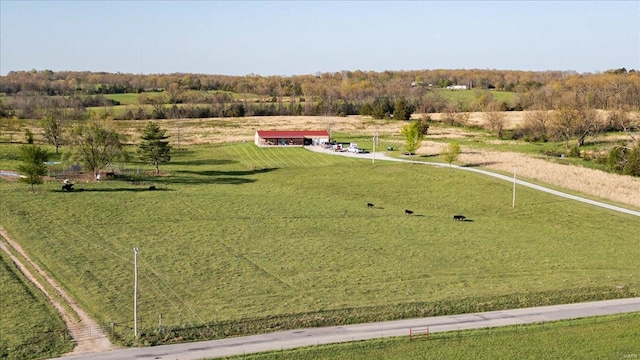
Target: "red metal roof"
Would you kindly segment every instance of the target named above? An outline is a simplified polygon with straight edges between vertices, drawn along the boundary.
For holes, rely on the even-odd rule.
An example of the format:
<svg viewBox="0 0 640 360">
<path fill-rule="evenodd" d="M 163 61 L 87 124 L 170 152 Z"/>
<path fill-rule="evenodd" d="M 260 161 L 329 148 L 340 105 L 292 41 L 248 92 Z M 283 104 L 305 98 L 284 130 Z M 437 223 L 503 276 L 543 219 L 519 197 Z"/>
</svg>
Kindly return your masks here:
<svg viewBox="0 0 640 360">
<path fill-rule="evenodd" d="M 292 131 L 294 130 L 288 131 L 270 131 L 258 130 L 257 133 L 260 138 L 302 138 L 316 136 L 324 136 L 329 137 L 329 132 L 324 130 L 312 130 Z"/>
</svg>

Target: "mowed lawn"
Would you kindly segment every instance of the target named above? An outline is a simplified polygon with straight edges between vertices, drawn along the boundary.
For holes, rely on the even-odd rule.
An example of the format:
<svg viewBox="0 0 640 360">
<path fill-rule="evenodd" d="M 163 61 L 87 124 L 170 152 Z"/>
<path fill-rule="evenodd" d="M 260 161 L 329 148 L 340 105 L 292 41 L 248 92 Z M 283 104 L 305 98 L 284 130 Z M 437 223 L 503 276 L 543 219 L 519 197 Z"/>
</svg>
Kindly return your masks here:
<svg viewBox="0 0 640 360">
<path fill-rule="evenodd" d="M 640 221 L 636 218 L 563 199 L 524 188 L 518 188 L 518 206 L 511 208 L 512 184 L 476 174 L 423 165 L 377 162 L 314 153 L 300 148 L 259 149 L 252 144 L 190 146 L 161 167 L 166 176 L 147 178 L 141 184 L 123 180 L 77 183 L 85 192 L 62 193 L 59 182 L 49 182 L 30 195 L 25 184 L 0 180 L 0 224 L 100 322 L 130 322 L 133 315 L 133 247 L 139 247 L 139 311 L 144 329 L 156 328 L 159 313 L 165 326 L 194 325 L 215 321 L 249 319 L 271 315 L 296 314 L 335 309 L 380 307 L 391 309 L 400 304 L 442 301 L 464 302 L 468 298 L 553 292 L 592 287 L 638 289 L 640 242 Z M 128 164 L 137 173 L 150 168 L 143 164 Z M 464 214 L 470 221 L 452 221 L 453 214 Z M 412 217 L 404 215 L 405 208 L 416 212 Z M 155 184 L 157 191 L 145 190 Z"/>
</svg>

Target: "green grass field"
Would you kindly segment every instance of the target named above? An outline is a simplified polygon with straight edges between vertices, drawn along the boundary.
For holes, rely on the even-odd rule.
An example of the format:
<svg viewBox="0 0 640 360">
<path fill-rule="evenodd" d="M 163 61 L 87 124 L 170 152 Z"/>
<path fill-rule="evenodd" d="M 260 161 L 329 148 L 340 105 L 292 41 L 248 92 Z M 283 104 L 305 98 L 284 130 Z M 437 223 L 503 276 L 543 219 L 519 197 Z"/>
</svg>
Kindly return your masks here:
<svg viewBox="0 0 640 360">
<path fill-rule="evenodd" d="M 45 357 L 56 356 L 71 350 L 72 346 L 71 342 L 63 339 L 64 324 L 56 312 L 48 303 L 40 291 L 30 284 L 25 282 L 23 277 L 5 253 L 0 250 L 0 359 L 36 359 Z"/>
<path fill-rule="evenodd" d="M 460 103 L 468 105 L 472 103 L 476 98 L 478 94 L 478 91 L 487 91 L 485 90 L 459 90 L 437 89 L 433 89 L 432 91 L 448 101 L 455 103 Z M 515 92 L 499 91 L 489 91 L 491 95 L 496 102 L 500 103 L 504 102 L 510 105 L 513 105 L 518 96 Z"/>
<path fill-rule="evenodd" d="M 138 105 L 138 96 L 141 94 L 135 93 L 124 93 L 120 94 L 104 94 L 104 97 L 108 99 L 117 101 L 122 105 Z M 157 93 L 145 93 L 148 95 L 159 94 Z"/>
<path fill-rule="evenodd" d="M 640 223 L 634 218 L 522 188 L 517 208 L 511 208 L 511 184 L 475 174 L 428 166 L 377 162 L 323 155 L 296 148 L 260 149 L 250 144 L 192 146 L 176 154 L 170 163 L 160 167 L 168 176 L 144 178 L 137 171 L 151 168 L 142 164 L 128 164 L 132 178 L 76 184 L 85 192 L 62 193 L 59 182 L 47 183 L 30 195 L 25 184 L 0 180 L 0 217 L 6 230 L 100 322 L 131 322 L 133 286 L 133 246 L 140 249 L 140 311 L 144 330 L 151 333 L 161 312 L 165 326 L 197 326 L 209 322 L 248 320 L 273 316 L 300 316 L 345 311 L 343 323 L 366 319 L 382 319 L 569 301 L 586 292 L 585 298 L 594 298 L 602 288 L 612 297 L 621 285 L 620 297 L 637 293 L 639 244 Z M 465 214 L 471 221 L 453 222 L 452 214 Z M 404 216 L 404 209 L 413 209 L 415 216 Z M 366 202 L 373 202 L 377 208 L 367 209 Z M 159 191 L 145 190 L 152 183 Z"/>
<path fill-rule="evenodd" d="M 478 330 L 431 334 L 428 341 L 423 340 L 409 341 L 407 337 L 375 340 L 314 347 L 227 358 L 230 359 L 263 360 L 276 359 L 328 359 L 337 360 L 396 359 L 400 358 L 408 360 L 419 359 L 551 359 L 636 359 L 640 357 L 640 345 L 638 341 L 640 334 L 640 313 L 629 314 L 538 324 Z"/>
</svg>

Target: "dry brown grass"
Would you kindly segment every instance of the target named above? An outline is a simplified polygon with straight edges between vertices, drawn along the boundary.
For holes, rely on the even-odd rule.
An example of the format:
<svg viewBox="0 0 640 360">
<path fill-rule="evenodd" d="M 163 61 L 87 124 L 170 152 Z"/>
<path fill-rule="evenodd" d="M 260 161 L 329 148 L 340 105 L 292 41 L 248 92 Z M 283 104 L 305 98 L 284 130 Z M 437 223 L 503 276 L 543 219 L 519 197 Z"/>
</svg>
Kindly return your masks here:
<svg viewBox="0 0 640 360">
<path fill-rule="evenodd" d="M 524 121 L 527 111 L 521 111 L 519 112 L 502 112 L 505 116 L 505 123 L 504 130 L 511 130 L 515 129 L 518 125 Z M 484 116 L 484 112 L 469 112 L 469 117 L 465 125 L 470 126 L 478 126 L 483 127 L 486 123 Z M 435 113 L 429 115 L 433 121 L 442 121 L 446 114 L 440 113 Z M 414 114 L 411 118 L 417 118 L 423 115 L 420 114 Z"/>
<path fill-rule="evenodd" d="M 458 161 L 463 164 L 472 165 L 508 173 L 513 173 L 515 167 L 518 177 L 535 180 L 562 188 L 568 189 L 589 195 L 640 208 L 640 178 L 619 175 L 577 166 L 559 164 L 531 156 L 513 152 L 502 152 L 486 150 L 477 150 L 463 147 Z M 432 142 L 425 142 L 417 154 L 430 155 L 437 155 L 442 153 L 447 144 Z"/>
<path fill-rule="evenodd" d="M 515 112 L 502 112 L 505 118 L 504 130 L 513 130 L 523 123 L 528 113 L 532 111 L 517 111 Z M 485 112 L 470 112 L 468 119 L 464 125 L 469 126 L 473 126 L 486 127 L 487 121 L 484 117 Z M 434 113 L 429 115 L 433 121 L 441 121 L 445 118 L 446 114 L 442 113 Z M 640 122 L 640 112 L 629 112 L 629 116 L 637 123 Z M 606 117 L 608 112 L 601 110 L 596 111 L 603 117 Z M 417 119 L 423 116 L 423 114 L 413 114 L 411 118 Z"/>
<path fill-rule="evenodd" d="M 272 117 L 258 117 L 201 119 L 163 120 L 159 121 L 161 127 L 167 130 L 168 134 L 175 143 L 179 134 L 181 144 L 187 145 L 191 144 L 218 143 L 244 141 L 253 141 L 256 130 L 326 130 L 343 132 L 355 135 L 371 135 L 377 131 L 381 135 L 398 135 L 403 124 L 402 122 L 386 120 L 373 120 L 369 117 L 357 116 L 340 117 L 324 116 L 315 117 L 309 116 L 276 116 Z M 125 130 L 133 139 L 139 136 L 139 131 L 135 129 L 137 123 L 127 122 L 132 125 Z"/>
</svg>

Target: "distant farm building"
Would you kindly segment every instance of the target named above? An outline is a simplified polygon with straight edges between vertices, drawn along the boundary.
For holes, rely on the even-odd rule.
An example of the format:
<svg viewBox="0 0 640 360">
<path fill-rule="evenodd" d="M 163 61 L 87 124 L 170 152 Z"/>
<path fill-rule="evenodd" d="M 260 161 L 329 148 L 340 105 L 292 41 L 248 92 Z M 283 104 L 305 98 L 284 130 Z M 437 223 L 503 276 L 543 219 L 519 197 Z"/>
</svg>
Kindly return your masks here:
<svg viewBox="0 0 640 360">
<path fill-rule="evenodd" d="M 447 86 L 447 89 L 452 90 L 466 90 L 468 89 L 467 85 L 450 85 L 452 86 Z"/>
<path fill-rule="evenodd" d="M 257 130 L 255 136 L 255 144 L 260 147 L 269 146 L 296 146 L 319 145 L 329 142 L 330 135 L 328 131 L 322 130 L 283 131 L 275 131 Z"/>
</svg>

